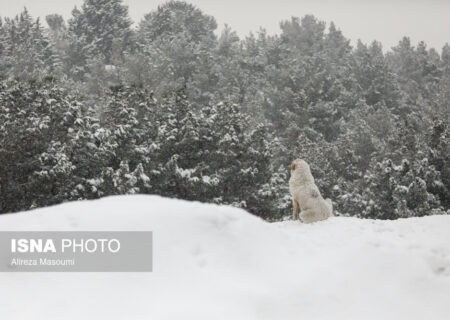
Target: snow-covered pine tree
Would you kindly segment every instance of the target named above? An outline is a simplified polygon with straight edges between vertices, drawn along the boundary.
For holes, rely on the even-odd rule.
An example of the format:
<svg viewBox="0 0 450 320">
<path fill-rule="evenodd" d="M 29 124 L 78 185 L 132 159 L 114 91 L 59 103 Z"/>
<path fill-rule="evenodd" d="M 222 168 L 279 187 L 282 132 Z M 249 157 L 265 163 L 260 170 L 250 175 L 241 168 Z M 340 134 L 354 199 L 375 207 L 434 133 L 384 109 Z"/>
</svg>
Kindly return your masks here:
<svg viewBox="0 0 450 320">
<path fill-rule="evenodd" d="M 282 187 L 281 181 L 282 173 L 274 170 L 272 147 L 275 147 L 265 125 L 253 126 L 249 116 L 242 112 L 237 105 L 224 103 L 210 107 L 205 107 L 202 111 L 207 130 L 202 133 L 201 138 L 206 139 L 205 146 L 211 147 L 203 149 L 202 159 L 205 166 L 204 175 L 208 176 L 208 181 L 214 181 L 215 186 L 211 186 L 209 193 L 212 200 L 245 208 L 253 213 L 266 218 L 283 215 L 280 206 L 284 205 L 282 199 L 285 195 L 286 189 Z M 277 192 L 272 189 L 280 187 Z"/>
<path fill-rule="evenodd" d="M 1 58 L 0 68 L 2 68 L 5 76 L 12 78 L 16 77 L 24 79 L 38 79 L 45 76 L 54 69 L 51 47 L 38 18 L 34 21 L 26 8 L 22 12 L 13 19 L 6 18 L 3 25 L 0 38 L 2 43 Z"/>
<path fill-rule="evenodd" d="M 34 82 L 2 81 L 0 89 L 0 160 L 2 164 L 0 168 L 1 200 L 1 212 L 8 212 L 28 209 L 35 206 L 41 206 L 53 204 L 70 199 L 72 190 L 80 180 L 89 178 L 87 172 L 79 171 L 81 167 L 88 167 L 92 165 L 91 160 L 83 150 L 93 145 L 94 141 L 83 141 L 87 144 L 79 144 L 73 143 L 80 135 L 89 130 L 89 117 L 75 98 L 59 87 L 50 79 L 42 82 Z"/>
<path fill-rule="evenodd" d="M 49 28 L 46 31 L 47 36 L 51 45 L 52 54 L 52 58 L 54 69 L 53 74 L 58 75 L 61 79 L 63 76 L 64 68 L 64 64 L 68 48 L 68 39 L 67 28 L 64 19 L 61 15 L 57 14 L 46 15 L 46 21 Z"/>
<path fill-rule="evenodd" d="M 214 32 L 217 26 L 214 18 L 205 14 L 193 5 L 180 1 L 170 1 L 158 7 L 158 9 L 146 15 L 139 25 L 137 32 L 138 46 L 141 51 L 137 55 L 144 53 L 148 58 L 147 63 L 142 66 L 148 69 L 149 77 L 142 79 L 146 84 L 152 86 L 158 97 L 162 97 L 168 93 L 184 89 L 186 94 L 200 104 L 209 100 L 209 96 L 215 91 L 210 88 L 213 83 L 217 82 L 212 75 L 214 68 L 212 53 L 217 41 Z"/>
<path fill-rule="evenodd" d="M 5 56 L 5 52 L 7 45 L 6 40 L 7 42 L 7 36 L 5 27 L 3 25 L 3 20 L 1 16 L 0 17 L 0 77 L 4 77 L 4 75 L 6 71 Z"/>
<path fill-rule="evenodd" d="M 138 176 L 135 180 L 138 182 L 141 176 L 146 180 L 145 176 L 144 168 L 150 169 L 152 165 L 152 152 L 156 147 L 154 139 L 156 135 L 156 131 L 154 114 L 156 106 L 156 102 L 151 93 L 139 87 L 134 86 L 128 87 L 119 86 L 111 88 L 111 93 L 109 98 L 101 113 L 101 122 L 104 132 L 108 149 L 111 154 L 108 161 L 105 165 L 104 174 L 110 178 L 105 179 L 105 193 L 110 194 L 137 192 L 146 193 L 149 186 L 147 182 L 141 184 L 139 189 L 132 189 L 130 183 L 128 187 L 122 187 L 118 181 L 111 178 L 115 175 L 122 176 L 127 175 L 131 177 L 133 172 L 139 168 L 136 172 Z"/>
<path fill-rule="evenodd" d="M 411 162 L 405 158 L 398 167 L 389 159 L 377 163 L 370 169 L 366 175 L 363 196 L 368 205 L 363 212 L 362 216 L 370 218 L 385 219 L 394 219 L 413 216 L 422 216 L 437 213 L 443 213 L 444 209 L 441 205 L 438 197 L 432 193 L 435 186 L 443 185 L 439 174 L 434 167 L 429 165 L 428 158 Z"/>
<path fill-rule="evenodd" d="M 192 106 L 187 99 L 184 89 L 164 98 L 157 111 L 156 123 L 158 128 L 156 140 L 156 145 L 159 146 L 155 153 L 154 159 L 156 168 L 149 177 L 155 182 L 152 184 L 153 192 L 172 197 L 178 197 L 191 200 L 206 200 L 203 195 L 202 166 L 203 161 L 200 155 L 203 149 L 199 138 L 199 132 L 201 125 L 198 118 L 194 115 Z"/>
<path fill-rule="evenodd" d="M 198 43 L 202 42 L 206 39 L 214 40 L 215 36 L 214 31 L 217 27 L 217 23 L 213 17 L 206 15 L 199 9 L 193 5 L 183 1 L 169 1 L 159 6 L 156 10 L 146 15 L 139 25 L 139 35 L 140 41 L 150 43 L 165 38 L 171 40 L 183 34 L 189 42 Z"/>
<path fill-rule="evenodd" d="M 403 97 L 395 74 L 389 67 L 382 50 L 382 45 L 378 42 L 374 41 L 368 46 L 359 41 L 353 55 L 353 64 L 352 68 L 357 81 L 361 89 L 365 101 L 370 107 L 380 103 L 385 105 L 395 114 L 404 114 L 402 110 L 402 101 Z"/>
<path fill-rule="evenodd" d="M 114 50 L 118 51 L 120 56 L 125 50 L 130 49 L 132 32 L 130 28 L 131 22 L 128 13 L 128 7 L 124 5 L 122 0 L 85 0 L 80 9 L 75 8 L 72 13 L 72 17 L 68 23 L 70 32 L 76 36 L 78 40 L 83 42 L 85 46 L 92 46 L 92 51 L 93 55 L 103 57 L 105 64 L 109 64 L 113 63 Z M 121 47 L 115 49 L 114 46 Z"/>
<path fill-rule="evenodd" d="M 448 124 L 441 120 L 436 120 L 429 136 L 429 150 L 428 152 L 429 162 L 438 172 L 441 180 L 436 179 L 434 183 L 430 185 L 430 187 L 434 194 L 438 196 L 444 208 L 450 208 L 450 153 L 449 130 Z"/>
</svg>

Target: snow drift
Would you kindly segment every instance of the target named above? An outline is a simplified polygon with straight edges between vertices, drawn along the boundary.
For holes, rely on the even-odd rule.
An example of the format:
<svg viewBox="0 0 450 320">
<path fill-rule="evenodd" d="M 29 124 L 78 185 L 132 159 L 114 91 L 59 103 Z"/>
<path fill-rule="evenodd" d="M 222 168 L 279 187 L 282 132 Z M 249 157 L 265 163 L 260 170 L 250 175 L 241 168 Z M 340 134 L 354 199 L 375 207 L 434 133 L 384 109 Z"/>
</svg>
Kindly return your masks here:
<svg viewBox="0 0 450 320">
<path fill-rule="evenodd" d="M 450 216 L 434 216 L 393 221 L 379 221 L 334 217 L 328 220 L 309 225 L 296 222 L 268 223 L 241 210 L 228 207 L 166 199 L 154 196 L 125 196 L 73 203 L 11 215 L 0 216 L 0 230 L 20 230 L 154 230 L 154 273 L 0 273 L 0 315 L 2 319 L 243 319 L 429 319 L 449 319 L 450 312 Z"/>
</svg>

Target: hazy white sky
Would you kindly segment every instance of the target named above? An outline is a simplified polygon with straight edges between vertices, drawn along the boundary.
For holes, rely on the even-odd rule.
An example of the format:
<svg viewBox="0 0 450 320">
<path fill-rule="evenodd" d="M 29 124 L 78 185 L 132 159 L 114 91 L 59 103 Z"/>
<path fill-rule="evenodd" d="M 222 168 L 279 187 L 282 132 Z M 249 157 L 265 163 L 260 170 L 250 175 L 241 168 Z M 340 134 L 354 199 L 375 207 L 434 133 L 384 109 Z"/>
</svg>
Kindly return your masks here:
<svg viewBox="0 0 450 320">
<path fill-rule="evenodd" d="M 306 14 L 313 14 L 320 19 L 328 22 L 333 21 L 343 32 L 345 36 L 353 41 L 360 39 L 364 42 L 370 42 L 375 39 L 382 42 L 386 50 L 396 45 L 403 35 L 409 35 L 414 43 L 423 40 L 430 46 L 440 50 L 445 43 L 450 43 L 450 0 L 190 0 L 189 2 L 199 7 L 202 11 L 215 17 L 220 27 L 226 23 L 242 36 L 263 27 L 270 33 L 279 33 L 279 21 L 288 19 L 292 16 L 302 16 Z M 26 6 L 32 15 L 44 18 L 46 14 L 59 13 L 68 18 L 72 9 L 76 5 L 80 6 L 84 0 L 0 0 L 0 16 L 14 16 Z M 140 21 L 145 13 L 150 12 L 165 0 L 123 0 L 129 7 L 130 15 L 135 22 Z"/>
</svg>

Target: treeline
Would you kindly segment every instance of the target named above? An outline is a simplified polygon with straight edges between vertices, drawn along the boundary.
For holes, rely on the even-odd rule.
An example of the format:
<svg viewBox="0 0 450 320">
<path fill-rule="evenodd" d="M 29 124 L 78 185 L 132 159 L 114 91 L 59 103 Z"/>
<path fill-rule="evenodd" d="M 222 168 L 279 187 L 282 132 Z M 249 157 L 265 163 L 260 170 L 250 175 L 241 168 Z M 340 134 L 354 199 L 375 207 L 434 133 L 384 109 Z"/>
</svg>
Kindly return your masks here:
<svg viewBox="0 0 450 320">
<path fill-rule="evenodd" d="M 309 161 L 322 193 L 332 199 L 336 212 L 345 215 L 387 219 L 449 212 L 450 204 L 449 118 L 450 112 L 450 45 L 438 52 L 421 42 L 415 46 L 405 37 L 386 54 L 378 41 L 367 45 L 359 42 L 354 49 L 334 24 L 326 25 L 311 15 L 282 22 L 280 34 L 272 36 L 261 30 L 242 39 L 228 26 L 216 37 L 216 20 L 188 3 L 176 1 L 167 2 L 145 16 L 135 29 L 121 0 L 86 0 L 80 9 L 74 9 L 68 22 L 56 14 L 46 16 L 47 28 L 25 10 L 17 18 L 0 18 L 0 213 L 13 212 L 72 200 L 89 199 L 118 194 L 145 193 L 239 206 L 269 220 L 277 220 L 289 215 L 291 206 L 287 186 L 290 163 L 295 157 Z"/>
</svg>

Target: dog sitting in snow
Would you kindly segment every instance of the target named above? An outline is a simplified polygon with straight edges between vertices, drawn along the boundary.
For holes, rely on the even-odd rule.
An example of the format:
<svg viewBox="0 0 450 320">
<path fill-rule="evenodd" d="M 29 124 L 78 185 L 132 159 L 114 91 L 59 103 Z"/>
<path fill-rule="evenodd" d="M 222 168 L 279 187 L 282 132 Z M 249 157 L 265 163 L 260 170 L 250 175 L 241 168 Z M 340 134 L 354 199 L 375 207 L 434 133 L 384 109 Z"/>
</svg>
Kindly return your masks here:
<svg viewBox="0 0 450 320">
<path fill-rule="evenodd" d="M 289 187 L 293 200 L 293 219 L 298 220 L 298 209 L 300 209 L 300 218 L 305 223 L 310 223 L 326 219 L 333 215 L 332 210 L 332 203 L 330 199 L 323 199 L 318 188 L 315 184 L 314 179 L 311 173 L 310 168 L 306 161 L 301 159 L 297 159 L 292 162 L 291 169 L 291 177 L 289 181 Z"/>
</svg>

